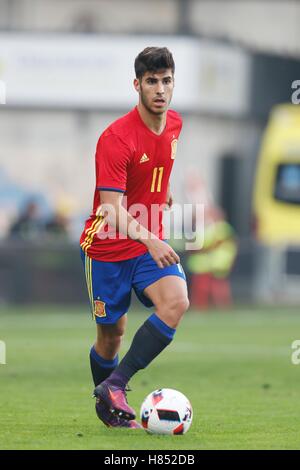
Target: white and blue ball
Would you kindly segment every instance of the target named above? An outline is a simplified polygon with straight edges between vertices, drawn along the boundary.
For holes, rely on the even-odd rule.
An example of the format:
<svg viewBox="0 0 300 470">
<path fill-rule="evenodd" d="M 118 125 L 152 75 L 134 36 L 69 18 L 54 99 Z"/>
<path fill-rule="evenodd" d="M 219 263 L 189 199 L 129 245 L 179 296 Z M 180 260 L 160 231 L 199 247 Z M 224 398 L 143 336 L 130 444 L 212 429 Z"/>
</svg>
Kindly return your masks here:
<svg viewBox="0 0 300 470">
<path fill-rule="evenodd" d="M 190 402 L 184 394 L 176 390 L 167 388 L 163 388 L 154 391 L 147 396 L 141 406 L 140 415 L 142 425 L 146 431 L 152 434 L 159 434 L 176 435 L 185 434 L 189 429 L 191 425 L 193 417 L 193 410 Z"/>
</svg>

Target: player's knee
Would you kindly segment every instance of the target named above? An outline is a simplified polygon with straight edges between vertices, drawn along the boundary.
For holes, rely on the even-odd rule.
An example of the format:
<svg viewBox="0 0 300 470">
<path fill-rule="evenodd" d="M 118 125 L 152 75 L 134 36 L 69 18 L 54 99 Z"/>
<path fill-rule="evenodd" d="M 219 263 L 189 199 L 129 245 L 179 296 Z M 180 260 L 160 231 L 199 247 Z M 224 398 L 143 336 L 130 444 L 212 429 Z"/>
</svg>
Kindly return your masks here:
<svg viewBox="0 0 300 470">
<path fill-rule="evenodd" d="M 166 323 L 171 326 L 176 327 L 184 314 L 188 310 L 189 306 L 189 301 L 186 295 L 181 296 L 173 296 L 161 303 L 160 307 L 158 308 L 158 312 L 163 319 L 165 319 Z"/>
<path fill-rule="evenodd" d="M 122 338 L 124 336 L 125 332 L 125 326 L 122 324 L 117 324 L 115 327 L 113 334 L 113 336 L 117 337 L 121 337 Z"/>
<path fill-rule="evenodd" d="M 124 335 L 119 335 L 115 334 L 117 335 L 102 335 L 100 339 L 99 337 L 97 342 L 99 348 L 103 351 L 105 351 L 105 355 L 114 358 L 120 348 L 123 336 Z"/>
<path fill-rule="evenodd" d="M 182 300 L 182 305 L 183 313 L 185 313 L 189 308 L 190 304 L 189 300 L 187 296 L 183 296 L 185 297 Z"/>
<path fill-rule="evenodd" d="M 189 307 L 189 302 L 187 296 L 173 296 L 175 297 L 171 298 L 169 302 L 167 302 L 166 308 L 173 312 L 175 312 L 180 316 L 184 314 Z"/>
<path fill-rule="evenodd" d="M 105 337 L 103 340 L 105 345 L 109 348 L 113 348 L 118 347 L 121 345 L 123 335 L 116 335 L 112 337 Z"/>
</svg>

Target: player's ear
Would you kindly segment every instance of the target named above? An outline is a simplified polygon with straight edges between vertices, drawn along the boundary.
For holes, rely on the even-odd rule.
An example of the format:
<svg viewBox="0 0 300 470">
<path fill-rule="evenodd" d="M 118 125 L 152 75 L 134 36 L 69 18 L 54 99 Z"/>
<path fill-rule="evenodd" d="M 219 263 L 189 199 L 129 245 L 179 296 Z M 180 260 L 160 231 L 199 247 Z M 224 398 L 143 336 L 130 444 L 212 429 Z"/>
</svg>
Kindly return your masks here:
<svg viewBox="0 0 300 470">
<path fill-rule="evenodd" d="M 135 78 L 133 83 L 134 85 L 135 90 L 139 93 L 140 91 L 140 83 L 138 79 L 136 78 Z"/>
</svg>

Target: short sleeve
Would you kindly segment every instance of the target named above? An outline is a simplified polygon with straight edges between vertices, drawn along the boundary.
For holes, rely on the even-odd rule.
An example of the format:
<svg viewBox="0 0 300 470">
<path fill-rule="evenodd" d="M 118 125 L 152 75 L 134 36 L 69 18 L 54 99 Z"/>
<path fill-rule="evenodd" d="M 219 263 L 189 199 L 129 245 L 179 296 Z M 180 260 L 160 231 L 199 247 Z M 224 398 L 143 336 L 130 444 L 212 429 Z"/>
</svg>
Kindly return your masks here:
<svg viewBox="0 0 300 470">
<path fill-rule="evenodd" d="M 131 156 L 130 148 L 116 135 L 110 134 L 111 135 L 101 136 L 98 142 L 96 153 L 96 187 L 100 190 L 113 190 L 122 192 L 126 192 L 127 174 L 127 169 Z"/>
</svg>

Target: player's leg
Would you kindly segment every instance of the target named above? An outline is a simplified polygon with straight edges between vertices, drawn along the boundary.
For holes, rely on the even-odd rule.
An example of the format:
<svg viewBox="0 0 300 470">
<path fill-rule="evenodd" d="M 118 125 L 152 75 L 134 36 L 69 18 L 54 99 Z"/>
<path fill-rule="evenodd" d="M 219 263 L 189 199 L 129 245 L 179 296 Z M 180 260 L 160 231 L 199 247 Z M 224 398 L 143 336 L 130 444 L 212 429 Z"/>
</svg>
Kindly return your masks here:
<svg viewBox="0 0 300 470">
<path fill-rule="evenodd" d="M 91 350 L 90 355 L 90 359 L 91 369 L 95 386 L 99 384 L 108 378 L 118 364 L 118 355 L 127 322 L 127 316 L 123 315 L 116 324 L 108 325 L 97 324 L 97 336 L 96 341 Z M 134 420 L 130 421 L 122 419 L 112 414 L 109 406 L 98 397 L 96 397 L 96 403 L 95 407 L 98 418 L 108 427 L 123 427 L 135 429 L 139 429 L 141 426 Z"/>
<path fill-rule="evenodd" d="M 118 354 L 121 344 L 122 339 L 124 334 L 127 321 L 127 315 L 123 315 L 117 322 L 116 324 L 108 325 L 97 323 L 97 336 L 95 344 L 92 347 L 90 351 L 90 362 L 93 379 L 95 386 L 104 381 L 111 374 L 118 364 Z"/>
<path fill-rule="evenodd" d="M 130 305 L 131 287 L 131 283 L 127 281 L 130 276 L 131 268 L 130 263 L 110 262 L 103 262 L 92 259 L 81 250 L 81 256 L 83 263 L 90 302 L 92 314 L 97 326 L 97 338 L 95 343 L 90 350 L 90 361 L 93 378 L 95 385 L 97 385 L 108 377 L 118 363 L 117 355 L 125 328 L 126 322 L 126 313 Z"/>
<path fill-rule="evenodd" d="M 145 289 L 144 293 L 151 301 L 155 308 L 155 312 L 146 321 L 139 329 L 135 335 L 130 348 L 118 366 L 108 379 L 110 383 L 119 387 L 123 388 L 137 371 L 146 367 L 170 344 L 173 339 L 177 327 L 183 315 L 188 308 L 189 304 L 185 279 L 175 276 L 168 275 L 160 279 Z"/>
<path fill-rule="evenodd" d="M 150 256 L 142 258 L 140 268 L 138 268 L 134 287 L 141 300 L 146 295 L 148 299 L 148 306 L 154 305 L 156 312 L 149 317 L 136 333 L 129 350 L 119 365 L 107 380 L 99 386 L 97 392 L 109 402 L 116 413 L 127 419 L 131 419 L 135 416 L 134 411 L 128 404 L 124 392 L 126 384 L 137 371 L 144 368 L 168 346 L 173 338 L 178 324 L 189 305 L 185 277 L 181 267 L 177 265 L 170 266 L 162 269 L 158 268 Z M 113 390 L 114 394 L 118 394 L 118 399 L 111 398 L 109 390 Z"/>
<path fill-rule="evenodd" d="M 132 267 L 130 262 L 118 262 L 114 263 L 97 261 L 90 258 L 83 252 L 81 254 L 85 272 L 88 291 L 90 299 L 92 313 L 97 326 L 97 339 L 90 352 L 90 361 L 93 378 L 95 385 L 97 385 L 107 378 L 117 365 L 118 360 L 117 355 L 125 328 L 126 322 L 126 317 L 125 313 L 129 309 L 131 294 L 131 276 Z M 128 422 L 112 414 L 108 404 L 95 394 L 96 398 L 96 411 L 97 415 L 102 422 L 108 426 L 118 427 L 137 428 L 141 427 L 134 421 Z"/>
</svg>

